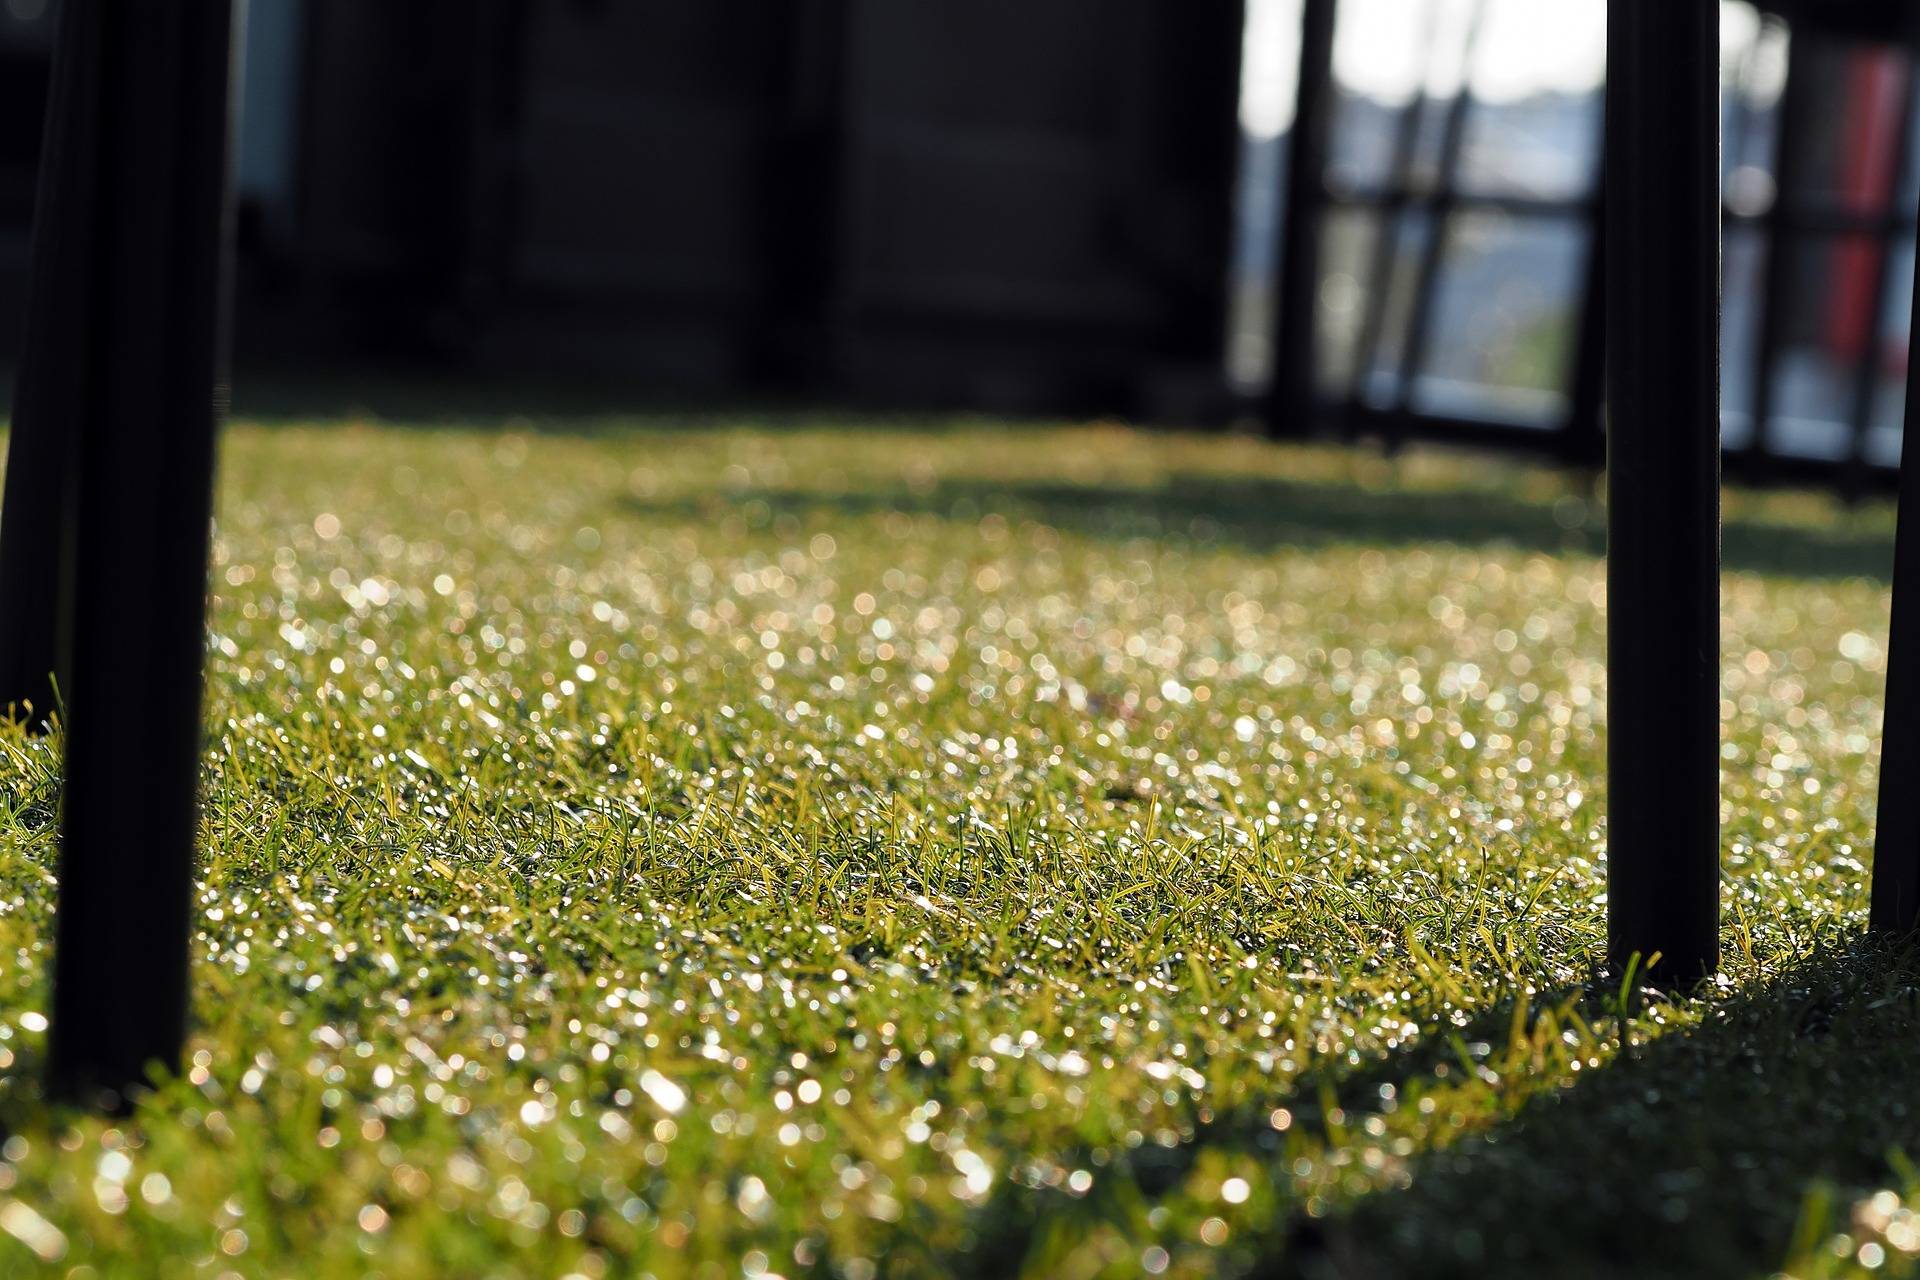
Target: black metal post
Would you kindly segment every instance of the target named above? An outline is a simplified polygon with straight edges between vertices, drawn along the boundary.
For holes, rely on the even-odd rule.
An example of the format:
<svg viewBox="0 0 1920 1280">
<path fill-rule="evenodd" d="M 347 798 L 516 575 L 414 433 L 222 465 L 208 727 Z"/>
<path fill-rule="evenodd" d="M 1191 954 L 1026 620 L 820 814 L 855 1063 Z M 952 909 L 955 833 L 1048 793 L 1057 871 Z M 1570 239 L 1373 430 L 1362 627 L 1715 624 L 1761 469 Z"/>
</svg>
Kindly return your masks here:
<svg viewBox="0 0 1920 1280">
<path fill-rule="evenodd" d="M 49 1073 L 56 1094 L 112 1104 L 159 1066 L 176 1066 L 186 1019 L 212 469 L 226 338 L 229 96 L 235 0 L 65 0 L 56 47 L 52 115 L 32 264 L 28 359 L 21 372 L 7 495 L 6 560 L 15 567 L 0 614 L 23 625 L 28 676 L 45 673 L 48 653 L 68 676 L 66 766 Z"/>
<path fill-rule="evenodd" d="M 1920 362 L 1909 355 L 1895 555 L 1895 576 L 1890 625 L 1878 809 L 1873 861 L 1870 927 L 1876 932 L 1905 936 L 1920 926 L 1920 788 L 1914 784 L 1920 776 L 1920 444 Z M 1913 322 L 1920 327 L 1920 268 L 1917 264 Z"/>
<path fill-rule="evenodd" d="M 1606 145 L 1606 243 L 1609 428 L 1608 667 L 1609 953 L 1622 968 L 1638 957 L 1639 971 L 1666 985 L 1690 984 L 1717 966 L 1719 866 L 1719 276 L 1719 0 L 1611 0 Z"/>
<path fill-rule="evenodd" d="M 85 380 L 84 309 L 75 302 L 90 290 L 91 260 L 85 212 L 98 201 L 90 141 L 97 130 L 95 94 L 83 78 L 67 75 L 51 82 L 36 196 L 28 323 L 15 392 L 0 517 L 0 716 L 19 717 L 42 729 L 56 710 L 56 687 L 66 684 L 64 622 L 71 597 L 73 508 L 79 440 L 62 405 Z M 90 37 L 89 16 L 62 13 L 58 52 L 69 54 Z"/>
<path fill-rule="evenodd" d="M 1291 132 L 1286 173 L 1285 212 L 1274 308 L 1272 379 L 1266 406 L 1270 434 L 1304 436 L 1313 431 L 1317 398 L 1317 323 L 1319 248 L 1326 191 L 1325 175 L 1334 92 L 1332 64 L 1337 0 L 1304 0 L 1301 52 L 1296 113 Z"/>
</svg>

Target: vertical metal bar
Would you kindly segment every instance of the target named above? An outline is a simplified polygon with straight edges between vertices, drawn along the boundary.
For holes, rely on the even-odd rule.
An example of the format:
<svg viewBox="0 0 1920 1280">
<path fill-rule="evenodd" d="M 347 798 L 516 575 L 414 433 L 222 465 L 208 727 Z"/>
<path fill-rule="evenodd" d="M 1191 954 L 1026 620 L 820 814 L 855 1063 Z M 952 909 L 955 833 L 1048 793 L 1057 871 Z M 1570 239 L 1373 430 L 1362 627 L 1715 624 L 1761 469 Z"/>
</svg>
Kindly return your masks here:
<svg viewBox="0 0 1920 1280">
<path fill-rule="evenodd" d="M 1478 0 L 1473 10 L 1465 42 L 1461 82 L 1446 116 L 1433 196 L 1430 203 L 1431 230 L 1423 250 L 1410 313 L 1409 331 L 1402 355 L 1402 375 L 1397 386 L 1398 400 L 1393 421 L 1399 425 L 1397 434 L 1404 434 L 1406 419 L 1414 411 L 1413 392 L 1429 347 L 1434 316 L 1434 291 L 1439 275 L 1458 187 L 1457 172 L 1468 117 L 1472 109 L 1472 75 L 1487 6 L 1485 0 Z"/>
<path fill-rule="evenodd" d="M 1286 213 L 1277 283 L 1271 384 L 1266 407 L 1270 435 L 1308 435 L 1314 428 L 1317 397 L 1317 312 L 1320 240 L 1326 187 L 1325 176 L 1333 102 L 1333 53 L 1337 0 L 1304 0 L 1297 105 L 1287 162 Z"/>
<path fill-rule="evenodd" d="M 1920 775 L 1920 445 L 1920 363 L 1918 342 L 1908 361 L 1899 498 L 1878 805 L 1872 876 L 1870 928 L 1882 934 L 1907 935 L 1920 925 L 1920 789 L 1914 782 Z M 1920 326 L 1920 260 L 1917 256 L 1913 324 Z"/>
<path fill-rule="evenodd" d="M 1440 9 L 1438 0 L 1428 0 L 1420 47 L 1426 52 L 1426 63 L 1420 81 L 1402 115 L 1396 134 L 1389 189 L 1378 207 L 1379 225 L 1367 282 L 1367 308 L 1356 349 L 1353 383 L 1348 392 L 1349 401 L 1365 400 L 1367 383 L 1379 363 L 1396 263 L 1400 254 L 1401 234 L 1412 222 L 1410 211 L 1414 203 L 1412 180 L 1424 118 L 1429 105 L 1428 84 L 1436 51 Z M 1397 401 L 1405 380 L 1405 346 L 1403 342 L 1395 378 Z"/>
<path fill-rule="evenodd" d="M 1730 460 L 1744 478 L 1764 478 L 1770 453 L 1767 441 L 1774 402 L 1774 376 L 1787 331 L 1792 284 L 1789 268 L 1802 233 L 1794 206 L 1800 186 L 1801 137 L 1816 102 L 1811 98 L 1808 83 L 1812 36 L 1800 27 L 1791 38 L 1789 74 L 1777 109 L 1779 113 L 1775 142 L 1776 196 L 1759 221 L 1762 237 L 1761 268 L 1764 273 L 1760 339 L 1753 372 L 1753 421 L 1750 439 Z"/>
<path fill-rule="evenodd" d="M 1903 67 L 1907 77 L 1900 115 L 1891 142 L 1895 154 L 1891 180 L 1892 190 L 1880 208 L 1873 210 L 1873 235 L 1878 267 L 1869 303 L 1871 311 L 1867 321 L 1866 337 L 1854 371 L 1854 393 L 1849 412 L 1849 449 L 1840 469 L 1839 488 L 1847 501 L 1856 501 L 1864 495 L 1867 482 L 1866 446 L 1878 384 L 1878 373 L 1889 328 L 1886 314 L 1891 293 L 1894 240 L 1900 224 L 1891 207 L 1907 177 L 1907 165 L 1915 113 L 1920 107 L 1920 71 L 1910 56 Z"/>
<path fill-rule="evenodd" d="M 30 310 L 32 364 L 22 371 L 21 438 L 60 442 L 33 451 L 34 469 L 8 479 L 30 487 L 63 485 L 62 536 L 13 548 L 46 576 L 70 573 L 72 587 L 61 606 L 70 642 L 66 756 L 49 1075 L 55 1094 L 113 1106 L 154 1067 L 175 1067 L 185 1030 L 212 472 L 226 337 L 229 95 L 235 0 L 66 0 L 57 47 L 54 95 L 61 118 L 47 164 L 54 215 L 37 220 Z"/>
<path fill-rule="evenodd" d="M 1560 456 L 1568 465 L 1597 470 L 1605 457 L 1605 438 L 1602 419 L 1605 396 L 1606 360 L 1605 330 L 1606 312 L 1605 192 L 1603 187 L 1588 217 L 1591 236 L 1584 275 L 1583 302 L 1576 340 L 1575 357 L 1567 423 L 1561 429 Z"/>
<path fill-rule="evenodd" d="M 1711 973 L 1717 965 L 1719 862 L 1719 285 L 1720 217 L 1719 0 L 1612 0 L 1609 9 L 1606 163 L 1609 441 L 1608 656 L 1609 954 L 1617 967 L 1633 963 L 1657 982 L 1684 985 Z"/>
</svg>

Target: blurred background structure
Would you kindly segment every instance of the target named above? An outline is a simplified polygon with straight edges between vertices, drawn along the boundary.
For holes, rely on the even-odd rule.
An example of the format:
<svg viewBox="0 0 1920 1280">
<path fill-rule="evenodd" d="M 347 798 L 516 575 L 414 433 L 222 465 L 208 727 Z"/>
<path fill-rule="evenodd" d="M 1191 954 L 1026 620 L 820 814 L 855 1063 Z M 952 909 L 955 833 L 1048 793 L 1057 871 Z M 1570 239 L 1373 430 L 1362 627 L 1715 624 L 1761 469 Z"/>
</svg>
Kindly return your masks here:
<svg viewBox="0 0 1920 1280">
<path fill-rule="evenodd" d="M 582 374 L 640 389 L 787 395 L 890 407 L 1121 415 L 1183 424 L 1261 415 L 1281 434 L 1469 439 L 1593 462 L 1601 413 L 1597 235 L 1606 0 L 496 0 L 251 0 L 237 179 L 242 212 L 239 369 L 354 363 L 519 375 Z M 1865 487 L 1898 463 L 1920 175 L 1919 7 L 1901 0 L 1725 2 L 1725 436 L 1730 471 L 1757 479 L 1817 472 Z M 55 0 L 0 0 L 0 367 L 17 351 L 33 190 Z M 1289 190 L 1287 158 L 1304 58 L 1324 60 L 1325 165 Z M 1332 3 L 1331 47 L 1301 41 L 1303 10 Z M 1310 323 L 1282 332 L 1288 289 Z M 1275 369 L 1302 371 L 1302 386 L 1274 387 Z M 1282 259 L 1311 268 L 1283 283 Z"/>
<path fill-rule="evenodd" d="M 1279 422 L 1291 430 L 1525 442 L 1580 462 L 1598 456 L 1602 358 L 1596 287 L 1606 0 L 1338 0 L 1325 176 L 1318 186 L 1277 198 L 1293 121 L 1301 0 L 1251 0 L 1242 115 L 1245 134 L 1228 373 L 1239 390 L 1259 392 L 1273 375 L 1275 346 L 1303 338 L 1272 331 L 1278 285 L 1273 247 L 1298 234 L 1310 244 L 1314 422 Z M 1729 471 L 1754 479 L 1824 471 L 1859 485 L 1899 462 L 1920 169 L 1913 60 L 1920 6 L 1864 0 L 1755 4 L 1722 3 L 1725 219 L 1724 434 Z"/>
<path fill-rule="evenodd" d="M 1167 0 L 975 0 L 621 0 L 252 0 L 246 49 L 244 120 L 238 167 L 242 253 L 239 361 L 345 356 L 505 370 L 585 371 L 645 386 L 794 391 L 905 405 L 979 404 L 1016 411 L 1153 405 L 1165 387 L 1211 386 L 1223 340 L 1241 29 L 1240 5 Z M 43 85 L 51 0 L 6 0 L 0 24 L 9 107 L 0 148 L 12 184 L 27 183 L 39 128 L 33 85 Z M 24 185 L 7 206 L 1 308 L 16 323 L 28 204 Z"/>
</svg>

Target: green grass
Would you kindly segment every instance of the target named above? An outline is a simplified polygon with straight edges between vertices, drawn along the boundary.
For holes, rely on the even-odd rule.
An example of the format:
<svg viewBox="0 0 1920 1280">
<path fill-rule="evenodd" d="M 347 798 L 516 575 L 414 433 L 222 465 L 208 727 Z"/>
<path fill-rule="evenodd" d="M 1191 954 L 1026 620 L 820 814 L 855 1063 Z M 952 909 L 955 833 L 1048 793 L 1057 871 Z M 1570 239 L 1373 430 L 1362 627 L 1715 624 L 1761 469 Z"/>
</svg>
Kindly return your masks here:
<svg viewBox="0 0 1920 1280">
<path fill-rule="evenodd" d="M 1604 932 L 1604 592 L 1595 497 L 1568 477 L 1467 458 L 1354 454 L 1088 426 L 564 419 L 501 426 L 239 425 L 227 437 L 217 535 L 191 1069 L 116 1122 L 41 1102 L 58 744 L 0 732 L 0 1274 L 85 1277 L 1040 1276 L 1754 1275 L 1831 1266 L 1854 1201 L 1905 1177 L 1902 1150 L 1920 1151 L 1920 1016 L 1910 959 L 1861 944 L 1882 674 L 1891 514 L 1794 495 L 1732 497 L 1727 541 L 1725 978 L 1705 997 L 1646 1003 L 1595 979 Z"/>
</svg>

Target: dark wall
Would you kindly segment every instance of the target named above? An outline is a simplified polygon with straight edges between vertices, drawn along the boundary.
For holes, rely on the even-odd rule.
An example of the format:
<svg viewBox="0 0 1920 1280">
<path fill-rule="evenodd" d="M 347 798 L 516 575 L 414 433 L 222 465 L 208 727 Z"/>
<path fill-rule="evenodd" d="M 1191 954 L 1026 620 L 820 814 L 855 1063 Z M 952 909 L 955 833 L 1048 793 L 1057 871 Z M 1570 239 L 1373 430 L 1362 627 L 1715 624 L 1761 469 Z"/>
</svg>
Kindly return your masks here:
<svg viewBox="0 0 1920 1280">
<path fill-rule="evenodd" d="M 1138 412 L 1218 388 L 1235 155 L 1242 0 L 322 0 L 305 6 L 294 214 L 269 235 L 243 220 L 240 358 L 369 357 L 495 369 L 580 369 L 656 384 L 797 390 L 913 406 Z"/>
<path fill-rule="evenodd" d="M 1830 34 L 1885 41 L 1910 40 L 1920 35 L 1920 7 L 1909 0 L 1756 0 L 1762 9 L 1779 14 L 1791 24 L 1817 29 Z"/>
<path fill-rule="evenodd" d="M 782 305 L 782 274 L 773 252 L 782 220 L 805 217 L 804 167 L 792 163 L 792 86 L 805 61 L 834 55 L 834 47 L 796 43 L 803 10 L 825 8 L 782 0 L 654 0 L 646 4 L 546 0 L 526 6 L 515 139 L 517 207 L 504 281 L 513 305 L 503 308 L 487 345 L 498 357 L 585 362 L 655 378 L 718 383 L 756 382 L 770 377 L 768 346 Z M 792 252 L 812 251 L 803 237 L 793 236 Z"/>
<path fill-rule="evenodd" d="M 514 99 L 518 86 L 518 5 L 507 0 L 326 0 L 306 7 L 304 86 L 295 224 L 285 243 L 245 248 L 241 314 L 262 323 L 240 326 L 243 355 L 249 343 L 270 357 L 276 346 L 317 341 L 349 353 L 457 360 L 468 350 L 498 292 L 499 267 L 510 241 Z"/>
<path fill-rule="evenodd" d="M 1183 362 L 1217 370 L 1224 314 L 1238 88 L 1240 5 L 1149 0 L 970 0 L 854 0 L 850 24 L 838 279 L 832 297 L 844 377 L 885 397 L 934 399 L 1020 409 L 1104 406 L 1132 410 Z"/>
</svg>

